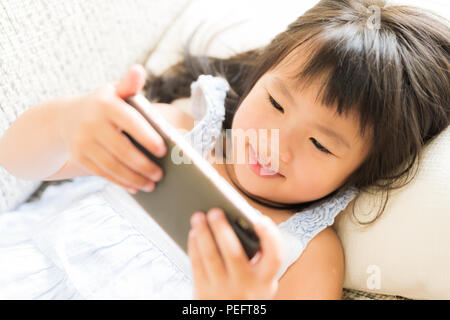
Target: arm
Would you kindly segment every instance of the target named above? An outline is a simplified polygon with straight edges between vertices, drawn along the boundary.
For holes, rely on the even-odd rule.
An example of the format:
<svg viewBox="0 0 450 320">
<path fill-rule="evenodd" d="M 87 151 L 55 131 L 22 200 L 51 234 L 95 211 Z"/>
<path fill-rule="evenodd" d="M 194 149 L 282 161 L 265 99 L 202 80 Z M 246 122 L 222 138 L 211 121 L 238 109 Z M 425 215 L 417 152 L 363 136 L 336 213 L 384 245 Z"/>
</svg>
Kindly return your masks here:
<svg viewBox="0 0 450 320">
<path fill-rule="evenodd" d="M 166 155 L 167 147 L 162 138 L 137 110 L 130 107 L 123 99 L 140 91 L 145 86 L 146 72 L 142 65 L 133 65 L 119 83 L 108 83 L 87 94 L 55 99 L 41 104 L 28 110 L 17 119 L 4 135 L 0 142 L 0 164 L 12 174 L 22 179 L 45 180 L 70 178 L 81 175 L 95 174 L 136 193 L 138 188 L 151 193 L 156 184 L 162 177 L 163 173 L 156 163 L 142 153 L 121 131 L 125 131 L 136 139 L 136 141 L 154 155 L 160 157 Z"/>
<path fill-rule="evenodd" d="M 40 180 L 54 172 L 64 164 L 68 159 L 68 154 L 60 137 L 58 130 L 57 110 L 60 105 L 65 103 L 71 98 L 57 98 L 38 105 L 25 111 L 10 127 L 0 140 L 0 165 L 17 177 L 24 179 Z"/>
<path fill-rule="evenodd" d="M 344 275 L 344 259 L 343 250 L 339 239 L 332 227 L 328 227 L 313 238 L 309 243 L 302 254 L 287 270 L 280 280 L 278 290 L 275 299 L 341 299 Z"/>
<path fill-rule="evenodd" d="M 16 177 L 33 180 L 56 180 L 67 179 L 79 176 L 93 175 L 77 163 L 74 159 L 70 158 L 58 131 L 58 108 L 71 101 L 72 97 L 62 97 L 47 101 L 27 110 L 16 119 L 0 140 L 0 165 Z M 193 119 L 180 109 L 168 104 L 155 104 L 166 119 L 175 127 L 190 130 L 193 126 Z"/>
</svg>

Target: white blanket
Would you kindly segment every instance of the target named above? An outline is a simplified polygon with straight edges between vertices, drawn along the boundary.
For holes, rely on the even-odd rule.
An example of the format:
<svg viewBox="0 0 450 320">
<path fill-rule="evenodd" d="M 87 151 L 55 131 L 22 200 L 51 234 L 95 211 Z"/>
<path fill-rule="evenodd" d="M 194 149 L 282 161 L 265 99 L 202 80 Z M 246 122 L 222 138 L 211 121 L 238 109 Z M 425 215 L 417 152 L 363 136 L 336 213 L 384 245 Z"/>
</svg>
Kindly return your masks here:
<svg viewBox="0 0 450 320">
<path fill-rule="evenodd" d="M 0 299 L 192 299 L 192 281 L 189 258 L 162 229 L 139 206 L 125 190 L 101 178 L 94 177 L 80 177 L 60 185 L 50 186 L 46 189 L 39 201 L 23 204 L 16 210 L 0 215 Z"/>
</svg>

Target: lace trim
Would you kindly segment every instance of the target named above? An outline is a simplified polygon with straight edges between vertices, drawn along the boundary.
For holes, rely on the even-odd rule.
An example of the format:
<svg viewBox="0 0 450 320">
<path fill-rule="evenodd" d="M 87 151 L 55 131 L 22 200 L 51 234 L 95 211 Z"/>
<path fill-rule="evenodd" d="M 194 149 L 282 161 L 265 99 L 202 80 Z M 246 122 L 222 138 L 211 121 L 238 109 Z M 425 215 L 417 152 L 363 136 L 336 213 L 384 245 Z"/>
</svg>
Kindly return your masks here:
<svg viewBox="0 0 450 320">
<path fill-rule="evenodd" d="M 347 207 L 348 204 L 355 198 L 358 193 L 356 188 L 351 187 L 340 191 L 332 198 L 326 202 L 319 205 L 313 208 L 298 212 L 288 219 L 278 225 L 279 229 L 293 235 L 305 245 L 317 234 L 328 226 L 333 225 L 336 216 Z"/>
<path fill-rule="evenodd" d="M 225 102 L 226 94 L 230 87 L 228 83 L 225 79 L 218 77 L 214 77 L 210 75 L 200 75 L 197 81 L 191 83 L 192 115 L 195 121 L 193 129 L 184 135 L 184 138 L 188 140 L 195 149 L 205 157 L 214 149 L 217 139 L 221 134 L 222 128 L 222 124 L 225 118 Z"/>
</svg>

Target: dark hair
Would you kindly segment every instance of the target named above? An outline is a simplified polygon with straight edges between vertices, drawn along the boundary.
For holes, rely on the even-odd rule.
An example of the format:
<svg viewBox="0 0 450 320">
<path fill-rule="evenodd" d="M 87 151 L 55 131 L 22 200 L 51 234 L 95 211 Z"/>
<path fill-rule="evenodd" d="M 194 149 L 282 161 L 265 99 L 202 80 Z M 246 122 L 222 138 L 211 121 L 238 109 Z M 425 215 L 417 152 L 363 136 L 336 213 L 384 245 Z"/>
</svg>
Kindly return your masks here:
<svg viewBox="0 0 450 320">
<path fill-rule="evenodd" d="M 366 129 L 371 128 L 372 146 L 367 157 L 357 169 L 349 176 L 341 187 L 325 197 L 307 203 L 276 205 L 250 197 L 270 207 L 295 210 L 303 209 L 333 196 L 338 190 L 351 186 L 369 193 L 371 188 L 383 192 L 384 204 L 373 220 L 361 224 L 371 223 L 381 215 L 385 208 L 390 190 L 401 188 L 411 181 L 417 172 L 411 175 L 415 162 L 417 170 L 424 145 L 449 126 L 450 120 L 449 39 L 450 30 L 447 20 L 424 9 L 400 5 L 387 6 L 383 0 L 322 0 L 292 23 L 266 46 L 233 55 L 229 59 L 190 54 L 192 35 L 182 51 L 183 59 L 159 76 L 150 73 L 144 89 L 147 96 L 153 100 L 169 103 L 178 98 L 190 96 L 190 85 L 201 73 L 225 77 L 231 86 L 225 101 L 226 113 L 223 129 L 230 129 L 235 111 L 261 76 L 279 63 L 290 53 L 296 54 L 295 48 L 307 45 L 311 51 L 301 69 L 295 75 L 299 83 L 307 83 L 312 80 L 322 80 L 323 85 L 319 93 L 321 102 L 328 107 L 336 106 L 339 114 L 355 111 L 359 115 L 360 133 L 362 137 Z M 369 25 L 377 13 L 378 25 Z"/>
</svg>

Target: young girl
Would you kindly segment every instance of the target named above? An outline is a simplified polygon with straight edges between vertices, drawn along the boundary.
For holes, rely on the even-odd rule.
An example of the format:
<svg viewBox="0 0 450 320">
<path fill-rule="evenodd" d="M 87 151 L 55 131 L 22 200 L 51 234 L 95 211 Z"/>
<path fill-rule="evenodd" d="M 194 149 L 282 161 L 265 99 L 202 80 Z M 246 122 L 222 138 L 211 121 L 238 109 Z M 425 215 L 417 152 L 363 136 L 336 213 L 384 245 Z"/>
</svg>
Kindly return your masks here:
<svg viewBox="0 0 450 320">
<path fill-rule="evenodd" d="M 184 60 L 159 77 L 150 76 L 144 89 L 167 119 L 176 127 L 189 130 L 188 136 L 198 131 L 217 139 L 222 126 L 233 131 L 252 129 L 279 129 L 279 148 L 272 151 L 279 161 L 277 172 L 269 177 L 262 174 L 270 165 L 262 158 L 259 145 L 247 140 L 242 150 L 233 150 L 233 154 L 245 151 L 246 163 L 211 162 L 221 175 L 236 187 L 252 206 L 271 219 L 262 219 L 255 225 L 262 247 L 261 253 L 249 262 L 220 209 L 194 213 L 188 244 L 196 298 L 241 299 L 301 298 L 337 299 L 341 297 L 344 271 L 343 251 L 332 226 L 335 217 L 356 195 L 356 191 L 375 186 L 387 192 L 409 174 L 424 145 L 450 124 L 449 24 L 441 18 L 423 10 L 406 6 L 388 6 L 382 1 L 341 1 L 323 0 L 294 22 L 265 47 L 238 54 L 228 59 L 197 57 L 186 54 Z M 144 87 L 145 75 L 141 68 L 133 68 L 119 84 L 104 86 L 88 95 L 55 99 L 30 109 L 16 120 L 0 142 L 0 163 L 13 174 L 26 179 L 55 180 L 87 175 L 98 175 L 133 192 L 138 188 L 152 192 L 163 175 L 162 171 L 134 147 L 121 131 L 126 131 L 157 157 L 165 153 L 163 141 L 143 118 L 122 100 Z M 165 104 L 189 95 L 191 83 L 195 108 L 208 106 L 206 113 L 195 127 L 192 119 L 182 112 Z M 116 246 L 98 245 L 90 251 L 97 253 L 105 248 L 112 257 Z M 92 229 L 98 234 L 105 231 L 80 222 L 76 230 Z M 196 98 L 197 87 L 204 93 L 205 99 Z M 41 132 L 31 137 L 28 132 Z M 135 262 L 140 254 L 132 255 Z M 260 162 L 252 165 L 250 159 Z"/>
</svg>

